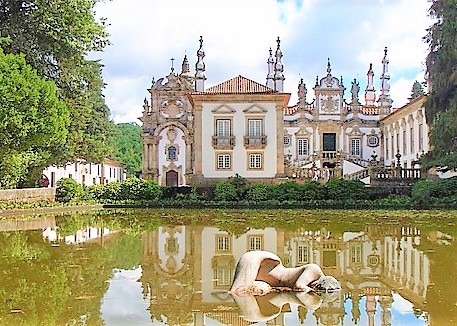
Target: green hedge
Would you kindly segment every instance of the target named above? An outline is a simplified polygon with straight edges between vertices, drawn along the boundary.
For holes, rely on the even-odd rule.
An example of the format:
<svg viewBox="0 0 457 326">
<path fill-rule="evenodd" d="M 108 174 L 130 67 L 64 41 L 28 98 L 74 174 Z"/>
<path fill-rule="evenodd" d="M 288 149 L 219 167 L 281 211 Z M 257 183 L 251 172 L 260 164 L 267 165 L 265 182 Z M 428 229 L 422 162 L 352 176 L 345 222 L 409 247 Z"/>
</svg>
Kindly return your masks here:
<svg viewBox="0 0 457 326">
<path fill-rule="evenodd" d="M 419 181 L 413 188 L 410 197 L 404 194 L 387 196 L 382 198 L 370 196 L 370 190 L 361 181 L 353 180 L 333 179 L 323 185 L 314 181 L 302 183 L 289 181 L 279 184 L 267 184 L 263 183 L 249 184 L 242 178 L 238 176 L 229 179 L 219 181 L 216 185 L 208 187 L 181 187 L 177 188 L 163 187 L 150 180 L 144 180 L 133 177 L 121 182 L 114 182 L 104 185 L 96 185 L 89 187 L 83 187 L 71 179 L 62 179 L 57 183 L 56 200 L 60 202 L 75 202 L 93 199 L 100 203 L 117 203 L 123 205 L 165 207 L 233 207 L 281 208 L 389 208 L 412 208 L 457 208 L 457 178 L 432 181 L 428 180 Z"/>
</svg>

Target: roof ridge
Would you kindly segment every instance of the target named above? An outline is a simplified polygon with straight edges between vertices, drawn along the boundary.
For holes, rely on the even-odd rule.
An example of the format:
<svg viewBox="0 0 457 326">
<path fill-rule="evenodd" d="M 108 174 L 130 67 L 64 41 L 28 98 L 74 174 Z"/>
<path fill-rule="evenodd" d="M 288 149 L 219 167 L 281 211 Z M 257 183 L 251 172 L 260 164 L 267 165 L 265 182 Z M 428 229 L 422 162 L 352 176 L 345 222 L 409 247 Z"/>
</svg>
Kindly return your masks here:
<svg viewBox="0 0 457 326">
<path fill-rule="evenodd" d="M 205 90 L 205 93 L 273 93 L 274 91 L 273 89 L 241 75 L 238 75 Z"/>
</svg>

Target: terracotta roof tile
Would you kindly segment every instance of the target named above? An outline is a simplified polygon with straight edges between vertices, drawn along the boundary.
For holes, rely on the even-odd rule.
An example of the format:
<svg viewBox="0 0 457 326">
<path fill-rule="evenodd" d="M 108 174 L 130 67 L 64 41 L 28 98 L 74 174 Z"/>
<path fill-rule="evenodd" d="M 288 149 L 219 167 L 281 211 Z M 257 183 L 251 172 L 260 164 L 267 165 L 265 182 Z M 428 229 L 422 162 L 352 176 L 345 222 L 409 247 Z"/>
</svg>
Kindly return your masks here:
<svg viewBox="0 0 457 326">
<path fill-rule="evenodd" d="M 254 93 L 274 93 L 274 90 L 268 87 L 251 80 L 240 75 L 236 77 L 209 88 L 205 90 L 205 93 L 226 94 L 231 94 Z"/>
<path fill-rule="evenodd" d="M 294 105 L 294 106 L 285 107 L 284 110 L 284 115 L 294 115 L 297 111 L 298 113 L 299 108 L 298 105 Z"/>
</svg>

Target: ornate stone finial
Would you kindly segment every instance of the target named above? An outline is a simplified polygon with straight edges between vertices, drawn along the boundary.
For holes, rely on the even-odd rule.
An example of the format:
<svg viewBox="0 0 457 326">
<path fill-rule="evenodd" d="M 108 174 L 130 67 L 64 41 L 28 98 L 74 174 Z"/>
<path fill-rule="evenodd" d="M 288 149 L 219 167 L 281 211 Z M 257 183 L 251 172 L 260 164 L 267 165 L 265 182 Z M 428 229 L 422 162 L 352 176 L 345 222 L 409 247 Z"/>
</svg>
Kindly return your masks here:
<svg viewBox="0 0 457 326">
<path fill-rule="evenodd" d="M 181 75 L 185 75 L 189 73 L 190 71 L 190 67 L 189 62 L 186 54 L 183 59 L 181 71 Z"/>
<path fill-rule="evenodd" d="M 330 76 L 331 72 L 331 67 L 330 60 L 328 57 L 327 70 L 327 72 Z"/>
<path fill-rule="evenodd" d="M 191 75 L 190 71 L 190 67 L 188 59 L 186 53 L 185 55 L 182 64 L 181 72 L 180 74 L 180 78 L 186 90 L 192 90 L 193 88 L 193 78 Z"/>
<path fill-rule="evenodd" d="M 316 74 L 316 79 L 315 86 L 317 87 L 319 85 L 318 81 L 318 77 Z"/>
<path fill-rule="evenodd" d="M 206 79 L 205 69 L 206 70 L 205 64 L 203 60 L 205 55 L 203 48 L 203 39 L 201 35 L 200 38 L 200 46 L 197 52 L 196 74 L 195 75 L 195 90 L 198 91 L 204 91 L 204 82 Z"/>
<path fill-rule="evenodd" d="M 274 90 L 280 92 L 282 92 L 284 87 L 284 80 L 285 78 L 283 73 L 284 69 L 284 64 L 283 66 L 282 59 L 283 55 L 280 48 L 280 39 L 278 36 L 277 41 L 277 49 L 275 55 L 276 58 L 274 68 L 274 83 L 275 85 Z"/>
<path fill-rule="evenodd" d="M 148 105 L 148 102 L 146 96 L 144 99 L 144 105 Z"/>
<path fill-rule="evenodd" d="M 378 103 L 381 108 L 381 115 L 385 115 L 389 114 L 392 106 L 392 100 L 389 93 L 390 89 L 390 76 L 388 70 L 389 59 L 387 57 L 387 47 L 385 47 L 384 52 L 384 56 L 382 62 L 382 74 L 380 78 L 380 89 L 381 93 L 378 99 Z"/>
<path fill-rule="evenodd" d="M 266 86 L 271 88 L 274 89 L 274 64 L 275 62 L 273 58 L 272 48 L 270 46 L 269 52 L 269 56 L 267 62 L 267 69 Z"/>
<path fill-rule="evenodd" d="M 153 87 L 155 83 L 155 79 L 153 76 L 151 82 L 151 83 Z"/>
<path fill-rule="evenodd" d="M 174 63 L 175 59 L 173 57 L 169 60 L 171 60 L 171 72 L 174 72 Z"/>
<path fill-rule="evenodd" d="M 390 96 L 388 95 L 390 88 L 390 84 L 389 82 L 390 78 L 388 70 L 389 59 L 387 57 L 387 47 L 385 47 L 384 52 L 384 56 L 382 61 L 382 65 L 383 67 L 381 78 L 380 76 L 381 82 L 381 95 L 379 96 Z"/>
</svg>

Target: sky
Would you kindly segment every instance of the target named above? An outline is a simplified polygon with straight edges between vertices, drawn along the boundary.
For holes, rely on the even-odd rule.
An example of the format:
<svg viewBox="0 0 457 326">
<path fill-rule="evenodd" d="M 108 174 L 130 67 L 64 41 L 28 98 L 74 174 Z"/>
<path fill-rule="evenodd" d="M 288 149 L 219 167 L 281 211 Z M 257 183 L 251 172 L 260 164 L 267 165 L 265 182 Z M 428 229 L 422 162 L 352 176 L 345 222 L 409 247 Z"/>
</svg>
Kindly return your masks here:
<svg viewBox="0 0 457 326">
<path fill-rule="evenodd" d="M 103 52 L 91 54 L 91 58 L 101 60 L 106 87 L 103 93 L 114 123 L 135 122 L 142 125 L 138 118 L 142 115 L 144 98 L 150 98 L 151 80 L 164 77 L 170 73 L 173 57 L 175 70 L 180 73 L 184 54 L 188 57 L 192 73 L 195 73 L 196 53 L 202 35 L 207 77 L 205 88 L 210 87 L 240 75 L 262 84 L 266 84 L 267 62 L 270 47 L 274 51 L 277 46 L 276 39 L 280 38 L 283 58 L 285 81 L 284 91 L 291 94 L 290 106 L 297 103 L 297 88 L 301 78 L 305 81 L 308 103 L 314 99 L 313 88 L 317 77 L 322 78 L 326 75 L 327 61 L 330 60 L 332 76 L 343 79 L 346 100 L 350 100 L 351 83 L 355 78 L 360 84 L 359 98 L 363 104 L 369 65 L 373 64 L 375 90 L 379 91 L 384 47 L 388 48 L 389 69 L 393 106 L 397 108 L 407 104 L 414 81 L 424 82 L 425 60 L 428 50 L 427 44 L 423 40 L 427 29 L 432 23 L 427 11 L 431 4 L 426 0 L 158 0 L 104 0 L 95 6 L 96 18 L 104 17 L 110 25 L 107 29 L 111 43 Z"/>
</svg>

